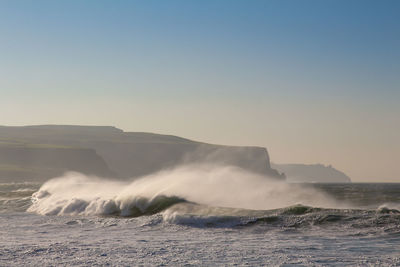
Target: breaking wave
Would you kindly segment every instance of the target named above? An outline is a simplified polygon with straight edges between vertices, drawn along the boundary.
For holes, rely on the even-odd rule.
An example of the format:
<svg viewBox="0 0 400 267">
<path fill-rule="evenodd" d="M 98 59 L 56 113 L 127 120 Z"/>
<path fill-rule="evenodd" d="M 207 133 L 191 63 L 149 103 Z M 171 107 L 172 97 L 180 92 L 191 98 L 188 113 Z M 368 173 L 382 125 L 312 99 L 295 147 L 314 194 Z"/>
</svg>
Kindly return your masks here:
<svg viewBox="0 0 400 267">
<path fill-rule="evenodd" d="M 369 207 L 359 207 L 335 199 L 328 193 L 311 186 L 281 182 L 234 167 L 185 166 L 175 169 L 161 172 L 128 182 L 115 181 L 86 176 L 78 173 L 68 173 L 62 177 L 52 179 L 41 186 L 39 190 L 32 195 L 32 204 L 27 211 L 45 215 L 77 215 L 131 217 L 137 217 L 145 215 L 154 215 L 157 223 L 163 222 L 194 227 L 243 227 L 254 226 L 288 228 L 320 227 L 331 226 L 341 228 L 367 229 L 371 227 L 378 230 L 399 232 L 400 212 L 399 203 L 396 198 L 391 198 L 395 202 Z M 15 194 L 26 194 L 25 190 L 15 190 Z M 371 194 L 367 199 L 373 200 L 377 194 Z M 365 199 L 363 193 L 358 197 Z M 365 192 L 365 189 L 355 192 Z"/>
<path fill-rule="evenodd" d="M 213 207 L 226 207 L 242 209 L 265 210 L 280 208 L 298 204 L 317 206 L 335 206 L 339 205 L 333 199 L 314 189 L 278 181 L 234 167 L 212 167 L 204 165 L 200 166 L 186 166 L 154 174 L 129 182 L 120 182 L 90 177 L 77 173 L 67 173 L 65 176 L 53 179 L 45 183 L 32 197 L 33 203 L 28 211 L 46 215 L 106 215 L 137 216 L 157 213 L 179 202 L 190 202 Z"/>
</svg>

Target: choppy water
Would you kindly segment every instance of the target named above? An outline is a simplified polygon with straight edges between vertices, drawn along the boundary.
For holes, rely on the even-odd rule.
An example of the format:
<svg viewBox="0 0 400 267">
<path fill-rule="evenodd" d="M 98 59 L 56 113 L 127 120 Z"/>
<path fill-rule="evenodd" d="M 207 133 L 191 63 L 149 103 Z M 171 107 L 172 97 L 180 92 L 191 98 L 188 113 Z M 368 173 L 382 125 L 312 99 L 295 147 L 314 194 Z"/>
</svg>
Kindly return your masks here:
<svg viewBox="0 0 400 267">
<path fill-rule="evenodd" d="M 0 184 L 0 266 L 72 266 L 197 265 L 204 266 L 217 265 L 318 266 L 400 266 L 400 184 L 322 184 L 292 185 L 269 182 L 264 186 L 273 187 L 269 191 L 263 188 L 264 184 L 257 184 L 258 177 L 251 177 L 247 174 L 239 173 L 238 177 L 245 174 L 247 183 L 255 183 L 261 191 L 253 192 L 258 195 L 246 199 L 245 195 L 233 194 L 236 189 L 226 186 L 219 189 L 223 197 L 202 200 L 196 193 L 205 189 L 204 183 L 210 186 L 215 184 L 204 181 L 193 185 L 193 180 L 178 180 L 174 187 L 168 175 L 163 174 L 162 179 L 169 181 L 168 185 L 159 182 L 160 177 L 149 177 L 133 183 L 115 183 L 71 174 L 42 185 L 32 183 Z M 184 195 L 181 190 L 185 181 L 192 185 L 192 193 Z M 240 191 L 255 190 L 250 186 L 239 185 Z M 213 172 L 210 176 L 221 180 L 224 175 Z M 268 201 L 272 203 L 252 203 L 252 201 Z M 215 194 L 215 189 L 210 189 L 210 193 Z M 201 196 L 206 198 L 207 194 L 203 192 Z"/>
</svg>

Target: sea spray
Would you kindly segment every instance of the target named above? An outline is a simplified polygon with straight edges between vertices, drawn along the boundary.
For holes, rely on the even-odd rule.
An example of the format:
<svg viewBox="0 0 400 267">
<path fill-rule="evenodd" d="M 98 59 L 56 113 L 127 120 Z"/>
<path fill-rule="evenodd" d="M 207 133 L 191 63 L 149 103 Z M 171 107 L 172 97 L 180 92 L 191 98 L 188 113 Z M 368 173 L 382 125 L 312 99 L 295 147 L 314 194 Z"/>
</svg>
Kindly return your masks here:
<svg viewBox="0 0 400 267">
<path fill-rule="evenodd" d="M 331 265 L 362 266 L 366 265 L 389 266 L 400 266 L 400 210 L 394 209 L 400 202 L 400 184 L 310 184 L 300 187 L 288 187 L 293 191 L 304 191 L 310 193 L 307 188 L 314 188 L 341 201 L 349 202 L 352 208 L 324 208 L 326 203 L 311 205 L 293 205 L 277 209 L 263 210 L 222 207 L 194 203 L 189 201 L 172 204 L 167 208 L 157 205 L 171 198 L 167 196 L 168 189 L 153 199 L 154 206 L 148 205 L 147 212 L 157 214 L 132 218 L 120 218 L 120 204 L 116 200 L 123 190 L 127 189 L 131 182 L 124 183 L 108 181 L 76 174 L 53 180 L 39 191 L 40 185 L 0 184 L 0 191 L 4 200 L 0 205 L 0 266 L 11 266 L 52 266 L 59 263 L 77 266 L 98 265 L 157 265 L 164 264 L 177 265 L 192 264 L 214 265 L 216 256 L 220 257 L 219 265 L 265 265 L 272 266 L 289 264 L 309 266 L 317 264 L 327 266 Z M 53 206 L 60 209 L 57 214 L 66 214 L 70 216 L 43 216 L 27 212 L 25 204 L 31 205 L 30 194 L 38 190 L 36 207 L 45 208 L 47 199 L 62 201 Z M 136 205 L 144 209 L 149 198 L 137 198 L 137 202 L 126 203 L 127 212 Z M 223 186 L 220 194 L 226 194 Z M 112 214 L 107 216 L 94 214 Z M 30 193 L 27 188 L 33 189 Z"/>
<path fill-rule="evenodd" d="M 65 187 L 64 194 L 72 194 L 75 189 L 75 200 L 70 200 L 69 205 L 61 203 L 56 204 L 67 216 L 43 216 L 27 212 L 14 202 L 17 197 L 23 201 L 20 194 L 30 194 L 26 188 L 37 189 L 41 186 L 11 185 L 0 185 L 0 190 L 8 203 L 0 203 L 0 244 L 2 248 L 0 258 L 1 266 L 31 266 L 55 265 L 59 261 L 73 265 L 102 265 L 107 264 L 122 265 L 199 264 L 199 255 L 210 260 L 203 265 L 212 265 L 216 255 L 225 261 L 219 261 L 219 265 L 283 265 L 287 263 L 300 265 L 342 265 L 357 266 L 362 265 L 399 266 L 400 220 L 400 211 L 392 208 L 399 203 L 400 184 L 309 184 L 302 188 L 314 187 L 340 200 L 348 201 L 354 205 L 351 209 L 324 208 L 319 205 L 293 205 L 277 209 L 261 210 L 221 207 L 192 203 L 187 201 L 173 204 L 167 208 L 155 205 L 147 208 L 148 212 L 154 212 L 153 207 L 163 211 L 153 215 L 130 218 L 122 218 L 111 212 L 120 210 L 115 197 L 107 198 L 103 191 L 103 196 L 89 196 L 84 200 L 82 195 L 83 189 L 100 187 L 99 183 L 108 185 L 104 188 L 111 196 L 121 194 L 114 189 L 131 184 L 110 181 L 106 182 L 93 178 L 82 176 L 79 182 L 79 175 L 71 175 L 71 183 L 78 185 Z M 61 189 L 57 191 L 48 185 L 50 192 L 36 193 L 41 202 L 52 195 L 58 195 L 61 201 Z M 170 199 L 164 193 L 152 203 L 164 203 L 165 199 Z M 146 204 L 145 199 L 137 200 L 131 207 L 137 205 L 143 208 Z M 66 177 L 52 185 L 58 187 L 57 183 L 67 184 Z M 369 199 L 359 206 L 360 199 Z M 110 212 L 112 216 L 96 215 Z M 103 206 L 96 211 L 102 199 Z M 71 215 L 74 209 L 78 216 Z M 96 190 L 92 190 L 91 195 L 95 195 Z M 94 215 L 85 216 L 83 212 Z M 32 204 L 29 198 L 27 203 Z"/>
<path fill-rule="evenodd" d="M 186 165 L 177 168 L 160 172 L 127 182 L 107 180 L 72 172 L 66 174 L 62 177 L 52 179 L 44 184 L 32 197 L 34 203 L 27 211 L 50 215 L 82 214 L 89 215 L 97 214 L 106 215 L 137 216 L 156 213 L 173 205 L 183 201 L 216 207 L 227 207 L 244 209 L 265 210 L 280 208 L 300 204 L 312 206 L 327 207 L 337 206 L 336 202 L 325 194 L 311 188 L 300 185 L 290 184 L 246 171 L 237 167 L 227 166 L 193 165 Z"/>
</svg>

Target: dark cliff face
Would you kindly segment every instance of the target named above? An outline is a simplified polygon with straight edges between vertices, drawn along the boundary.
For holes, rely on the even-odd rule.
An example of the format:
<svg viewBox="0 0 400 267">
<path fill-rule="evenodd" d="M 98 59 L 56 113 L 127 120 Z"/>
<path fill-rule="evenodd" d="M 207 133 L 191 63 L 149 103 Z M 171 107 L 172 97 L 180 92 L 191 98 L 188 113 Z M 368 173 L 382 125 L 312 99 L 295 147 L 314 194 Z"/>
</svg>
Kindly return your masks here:
<svg viewBox="0 0 400 267">
<path fill-rule="evenodd" d="M 277 171 L 270 168 L 269 157 L 266 149 L 259 147 L 239 147 L 221 146 L 197 143 L 153 143 L 149 142 L 143 143 L 115 143 L 103 141 L 104 142 L 88 142 L 86 146 L 95 148 L 98 153 L 106 160 L 111 169 L 117 170 L 122 178 L 137 177 L 167 168 L 172 168 L 176 166 L 188 164 L 230 165 L 239 167 L 254 172 L 276 178 L 282 178 Z"/>
<path fill-rule="evenodd" d="M 75 171 L 91 175 L 102 176 L 110 176 L 115 175 L 107 166 L 104 160 L 92 149 L 70 148 L 40 147 L 18 146 L 0 146 L 0 178 L 3 180 L 24 180 L 28 179 L 45 180 L 52 177 L 59 176 L 68 171 Z"/>
<path fill-rule="evenodd" d="M 191 163 L 196 162 L 201 163 L 221 165 L 230 165 L 239 167 L 256 173 L 265 175 L 276 178 L 280 178 L 279 173 L 271 168 L 270 163 L 269 156 L 266 148 L 260 147 L 248 147 L 226 146 L 220 146 L 205 144 L 200 144 L 195 147 L 194 150 L 183 155 L 183 163 Z"/>
<path fill-rule="evenodd" d="M 60 148 L 53 150 L 35 150 L 35 155 L 28 149 L 18 156 L 22 165 L 27 166 L 35 161 L 40 162 L 40 166 L 52 166 L 58 169 L 68 169 L 103 176 L 110 176 L 111 171 L 108 170 L 107 166 L 114 172 L 114 176 L 122 178 L 140 177 L 166 168 L 170 168 L 184 164 L 203 163 L 208 164 L 237 166 L 250 171 L 277 178 L 282 178 L 277 171 L 271 168 L 267 149 L 260 147 L 241 147 L 214 145 L 197 142 L 175 136 L 136 132 L 132 133 L 126 132 L 113 127 L 93 126 L 47 126 L 9 127 L 0 126 L 0 143 L 17 145 L 26 144 L 42 144 L 39 146 L 65 146 L 64 151 Z M 5 153 L 3 157 L 0 156 L 0 165 L 5 164 L 13 158 L 12 153 Z M 76 150 L 66 150 L 73 148 Z"/>
</svg>

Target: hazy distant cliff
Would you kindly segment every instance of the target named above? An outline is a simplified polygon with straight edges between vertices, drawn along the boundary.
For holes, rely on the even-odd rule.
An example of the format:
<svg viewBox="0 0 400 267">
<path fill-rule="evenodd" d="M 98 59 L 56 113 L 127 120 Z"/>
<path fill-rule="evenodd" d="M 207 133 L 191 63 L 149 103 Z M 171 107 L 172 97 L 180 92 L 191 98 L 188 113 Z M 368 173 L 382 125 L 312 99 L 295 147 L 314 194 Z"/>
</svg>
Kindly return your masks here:
<svg viewBox="0 0 400 267">
<path fill-rule="evenodd" d="M 52 177 L 57 176 L 67 171 L 75 171 L 100 176 L 110 176 L 114 174 L 109 169 L 105 162 L 93 149 L 83 148 L 62 147 L 38 145 L 26 145 L 4 144 L 0 144 L 0 179 L 10 181 L 22 181 L 31 179 L 40 180 L 45 180 Z"/>
<path fill-rule="evenodd" d="M 273 168 L 274 168 L 281 172 L 285 173 L 288 182 L 307 182 L 330 183 L 342 183 L 351 182 L 351 179 L 347 175 L 331 166 L 326 166 L 319 164 L 310 165 L 300 164 L 271 164 Z"/>
<path fill-rule="evenodd" d="M 2 164 L 4 168 L 3 176 L 0 169 L 0 178 L 9 175 L 14 168 L 14 175 L 20 171 L 32 170 L 34 166 L 39 176 L 41 171 L 45 177 L 52 173 L 59 173 L 63 170 L 72 170 L 102 176 L 116 176 L 120 178 L 136 177 L 182 164 L 193 163 L 201 163 L 231 165 L 237 166 L 254 172 L 278 178 L 283 178 L 277 171 L 271 168 L 267 149 L 260 147 L 241 147 L 214 145 L 197 142 L 175 136 L 135 132 L 125 132 L 117 128 L 104 126 L 66 126 L 47 125 L 43 126 L 10 127 L 0 126 L 0 147 L 4 147 L 3 154 L 0 149 L 0 167 Z M 46 166 L 56 170 L 50 173 L 43 170 Z M 33 162 L 26 161 L 29 157 Z"/>
</svg>

